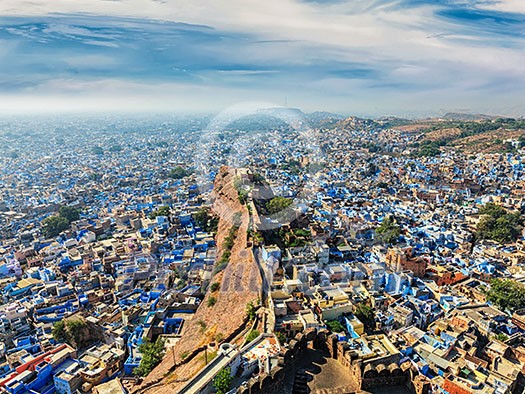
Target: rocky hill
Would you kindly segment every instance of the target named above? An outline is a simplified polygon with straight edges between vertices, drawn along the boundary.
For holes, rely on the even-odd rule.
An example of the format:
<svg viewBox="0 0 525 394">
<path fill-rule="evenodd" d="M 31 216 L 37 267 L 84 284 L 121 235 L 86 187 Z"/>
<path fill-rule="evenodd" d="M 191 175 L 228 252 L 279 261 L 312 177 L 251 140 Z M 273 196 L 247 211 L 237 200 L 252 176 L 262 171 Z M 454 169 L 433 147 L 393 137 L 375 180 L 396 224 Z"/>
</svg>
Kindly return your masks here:
<svg viewBox="0 0 525 394">
<path fill-rule="evenodd" d="M 369 119 L 365 119 L 356 117 L 350 117 L 345 119 L 341 120 L 336 123 L 336 128 L 348 130 L 367 129 L 374 128 L 378 128 L 381 126 L 373 120 Z"/>
<path fill-rule="evenodd" d="M 215 273 L 211 283 L 220 283 L 220 288 L 213 292 L 209 290 L 193 318 L 187 322 L 181 340 L 168 351 L 164 359 L 155 370 L 150 373 L 136 392 L 159 393 L 174 393 L 181 389 L 189 379 L 197 373 L 204 365 L 204 349 L 208 344 L 231 340 L 246 322 L 246 305 L 258 298 L 261 286 L 261 277 L 251 249 L 247 243 L 247 233 L 250 215 L 246 206 L 240 203 L 237 191 L 234 186 L 234 179 L 238 175 L 237 170 L 225 166 L 221 168 L 214 185 L 212 209 L 220 218 L 216 240 L 218 249 L 217 258 L 215 265 L 217 271 L 224 253 L 230 255 L 224 270 Z M 232 246 L 228 239 L 234 240 Z"/>
<path fill-rule="evenodd" d="M 447 120 L 460 121 L 470 121 L 489 120 L 497 118 L 498 117 L 482 114 L 476 114 L 460 113 L 456 113 L 450 112 L 445 114 L 442 118 Z"/>
</svg>

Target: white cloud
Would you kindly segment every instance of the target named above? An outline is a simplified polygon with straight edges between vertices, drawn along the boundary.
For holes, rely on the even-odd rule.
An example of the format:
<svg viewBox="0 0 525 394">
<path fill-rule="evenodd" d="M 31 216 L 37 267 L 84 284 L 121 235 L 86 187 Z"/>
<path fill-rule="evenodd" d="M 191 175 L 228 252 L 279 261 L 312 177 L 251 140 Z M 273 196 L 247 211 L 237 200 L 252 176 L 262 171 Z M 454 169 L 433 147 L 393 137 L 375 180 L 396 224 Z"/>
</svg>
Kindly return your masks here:
<svg viewBox="0 0 525 394">
<path fill-rule="evenodd" d="M 315 97 L 307 97 L 307 87 L 326 103 L 342 106 L 341 96 L 348 96 L 347 104 L 365 107 L 359 100 L 366 99 L 392 109 L 398 104 L 418 108 L 447 104 L 468 106 L 468 99 L 480 106 L 484 101 L 496 103 L 494 97 L 481 96 L 480 89 L 515 79 L 515 89 L 505 97 L 525 101 L 521 92 L 525 86 L 525 55 L 520 46 L 510 45 L 513 39 L 522 44 L 522 38 L 508 37 L 509 45 L 501 46 L 454 21 L 436 17 L 437 3 L 404 9 L 402 1 L 371 1 L 359 0 L 327 4 L 294 0 L 191 0 L 172 0 L 168 2 L 141 0 L 112 1 L 102 0 L 35 0 L 29 1 L 5 0 L 0 3 L 0 15 L 35 15 L 86 13 L 97 15 L 155 19 L 211 26 L 219 31 L 240 32 L 270 43 L 244 46 L 237 56 L 260 65 L 267 65 L 271 70 L 234 70 L 217 73 L 232 83 L 246 78 L 278 74 L 274 69 L 275 63 L 316 67 L 316 62 L 339 62 L 343 65 L 360 63 L 381 72 L 383 80 L 370 81 L 340 78 L 328 75 L 313 81 L 305 80 L 303 86 L 296 87 L 298 100 L 302 97 L 305 104 L 314 103 Z M 86 92 L 86 106 L 97 94 L 120 99 L 121 105 L 134 105 L 148 99 L 152 106 L 161 104 L 167 98 L 179 105 L 187 105 L 191 99 L 213 106 L 215 102 L 205 96 L 210 92 L 225 97 L 228 101 L 244 100 L 254 95 L 263 100 L 286 95 L 292 97 L 293 83 L 275 79 L 283 88 L 257 85 L 253 91 L 235 85 L 221 86 L 215 75 L 203 73 L 199 76 L 206 85 L 190 84 L 143 84 L 124 82 L 117 79 L 100 81 L 65 80 L 57 79 L 35 88 L 36 96 L 44 95 L 46 91 L 55 92 L 54 103 L 60 102 L 63 93 Z M 525 0 L 503 0 L 498 2 L 475 2 L 478 9 L 525 13 Z M 91 57 L 72 57 L 66 60 L 72 66 L 88 65 L 101 67 L 117 60 L 96 55 Z M 52 28 L 60 34 L 76 34 L 79 28 L 66 25 L 58 25 Z M 219 48 L 204 48 L 219 57 L 224 55 Z M 402 86 L 416 86 L 402 92 Z M 94 40 L 95 44 L 116 45 Z M 272 40 L 284 40 L 280 45 Z M 509 103 L 498 98 L 498 103 Z M 389 103 L 395 97 L 402 99 Z"/>
<path fill-rule="evenodd" d="M 265 39 L 281 39 L 302 41 L 312 44 L 337 47 L 346 61 L 358 61 L 364 56 L 380 60 L 392 58 L 404 59 L 409 63 L 413 61 L 445 59 L 464 61 L 465 45 L 439 37 L 440 33 L 457 30 L 456 26 L 433 17 L 432 6 L 413 8 L 408 12 L 400 7 L 391 7 L 387 4 L 370 9 L 369 2 L 360 1 L 334 4 L 326 7 L 315 3 L 303 3 L 291 0 L 269 0 L 262 2 L 255 0 L 223 0 L 216 2 L 204 0 L 175 0 L 164 3 L 142 0 L 114 1 L 93 0 L 89 1 L 56 0 L 52 2 L 37 0 L 32 1 L 4 0 L 0 5 L 0 14 L 9 15 L 86 12 L 96 14 L 126 16 L 141 18 L 155 18 L 181 22 L 209 25 L 219 29 L 255 34 Z M 486 47 L 481 50 L 469 49 L 471 64 L 499 57 L 498 51 Z M 492 7 L 516 8 L 513 1 L 506 1 Z M 501 63 L 498 59 L 493 66 L 501 68 Z"/>
<path fill-rule="evenodd" d="M 481 2 L 478 6 L 479 8 L 498 11 L 514 13 L 521 13 L 525 14 L 525 2 L 522 0 L 500 0 L 502 1 L 488 2 Z"/>
</svg>

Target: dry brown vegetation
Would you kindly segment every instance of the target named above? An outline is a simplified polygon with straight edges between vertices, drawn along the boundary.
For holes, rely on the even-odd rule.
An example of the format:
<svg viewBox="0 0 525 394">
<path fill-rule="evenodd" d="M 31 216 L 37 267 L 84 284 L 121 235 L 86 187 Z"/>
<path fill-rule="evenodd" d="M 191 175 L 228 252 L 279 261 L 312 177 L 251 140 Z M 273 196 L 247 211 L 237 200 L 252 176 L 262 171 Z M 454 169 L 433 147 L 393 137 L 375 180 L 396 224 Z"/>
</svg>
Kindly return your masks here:
<svg viewBox="0 0 525 394">
<path fill-rule="evenodd" d="M 461 129 L 457 128 L 442 128 L 444 129 L 437 130 L 433 130 L 425 134 L 424 138 L 427 140 L 436 141 L 446 138 L 453 138 L 459 136 L 461 132 Z"/>
<path fill-rule="evenodd" d="M 398 126 L 392 127 L 392 129 L 405 132 L 415 132 L 413 133 L 421 132 L 429 128 L 430 125 L 426 123 L 416 123 L 418 124 L 413 124 Z"/>
<path fill-rule="evenodd" d="M 511 138 L 516 138 L 525 135 L 525 130 L 498 130 L 484 133 L 455 140 L 449 144 L 454 147 L 460 149 L 466 153 L 495 153 L 504 151 L 505 147 L 504 140 Z"/>
</svg>

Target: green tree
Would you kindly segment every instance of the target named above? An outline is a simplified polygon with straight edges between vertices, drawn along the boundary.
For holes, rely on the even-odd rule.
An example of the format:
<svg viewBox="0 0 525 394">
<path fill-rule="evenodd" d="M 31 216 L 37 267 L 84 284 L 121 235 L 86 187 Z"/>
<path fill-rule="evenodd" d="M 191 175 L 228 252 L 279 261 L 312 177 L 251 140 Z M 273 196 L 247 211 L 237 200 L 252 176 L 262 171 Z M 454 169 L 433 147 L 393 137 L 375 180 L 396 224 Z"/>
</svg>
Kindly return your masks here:
<svg viewBox="0 0 525 394">
<path fill-rule="evenodd" d="M 231 386 L 233 379 L 231 375 L 231 371 L 230 367 L 226 367 L 217 374 L 213 380 L 212 384 L 216 391 L 216 394 L 224 394 L 228 392 Z"/>
<path fill-rule="evenodd" d="M 263 242 L 264 240 L 264 239 L 263 235 L 259 232 L 258 231 L 253 234 L 253 239 L 255 243 L 259 244 Z"/>
<path fill-rule="evenodd" d="M 280 331 L 279 331 L 275 333 L 278 339 L 281 344 L 285 344 L 287 341 L 287 335 Z"/>
<path fill-rule="evenodd" d="M 251 342 L 257 338 L 260 334 L 260 332 L 259 331 L 254 329 L 250 331 L 246 338 L 246 342 Z"/>
<path fill-rule="evenodd" d="M 139 367 L 135 368 L 134 373 L 139 376 L 147 376 L 162 360 L 164 356 L 164 343 L 161 339 L 157 339 L 157 341 L 153 343 L 148 341 L 143 342 L 139 347 L 139 352 L 141 353 L 142 357 Z"/>
<path fill-rule="evenodd" d="M 168 206 L 161 206 L 161 207 L 154 211 L 150 213 L 149 217 L 151 218 L 149 219 L 154 219 L 159 216 L 169 216 L 170 212 L 170 207 Z"/>
<path fill-rule="evenodd" d="M 507 214 L 507 211 L 502 207 L 496 204 L 492 203 L 487 203 L 479 209 L 479 214 L 482 215 L 487 215 L 495 219 L 497 219 Z"/>
<path fill-rule="evenodd" d="M 211 209 L 208 207 L 201 207 L 197 212 L 193 214 L 193 218 L 198 227 L 202 229 L 207 232 L 216 232 L 218 228 L 219 218 L 211 214 Z"/>
<path fill-rule="evenodd" d="M 184 167 L 178 166 L 169 171 L 171 172 L 169 172 L 168 176 L 171 178 L 176 179 L 178 180 L 190 175 L 192 172 L 189 170 L 182 168 Z"/>
<path fill-rule="evenodd" d="M 492 217 L 487 215 L 480 218 L 480 220 L 477 225 L 476 230 L 476 237 L 480 239 L 487 239 L 491 238 L 491 235 L 496 223 L 496 220 Z"/>
<path fill-rule="evenodd" d="M 56 215 L 45 218 L 42 222 L 42 231 L 45 237 L 54 237 L 56 236 L 69 227 L 69 221 L 65 218 L 59 215 Z"/>
<path fill-rule="evenodd" d="M 523 219 L 519 213 L 509 213 L 502 207 L 492 203 L 488 203 L 481 208 L 478 212 L 482 215 L 476 229 L 476 239 L 490 239 L 500 243 L 511 243 L 516 241 L 521 235 L 523 228 Z"/>
<path fill-rule="evenodd" d="M 243 182 L 242 178 L 237 176 L 237 177 L 234 178 L 233 183 L 234 188 L 238 191 L 243 187 Z"/>
<path fill-rule="evenodd" d="M 104 151 L 102 147 L 98 146 L 95 146 L 91 148 L 91 152 L 96 155 L 103 155 Z"/>
<path fill-rule="evenodd" d="M 368 149 L 368 152 L 372 153 L 379 152 L 382 150 L 381 146 L 373 143 L 366 143 L 368 144 L 364 144 L 364 147 Z"/>
<path fill-rule="evenodd" d="M 400 231 L 400 227 L 397 223 L 394 217 L 390 215 L 385 218 L 382 222 L 376 229 L 376 234 L 379 241 L 385 243 L 391 244 L 396 243 L 401 233 Z"/>
<path fill-rule="evenodd" d="M 244 187 L 243 181 L 240 177 L 236 177 L 233 182 L 235 190 L 237 191 L 239 200 L 242 205 L 246 204 L 248 197 L 248 192 Z"/>
<path fill-rule="evenodd" d="M 56 322 L 53 326 L 52 333 L 53 338 L 58 342 L 65 342 L 76 348 L 81 349 L 90 345 L 94 342 L 100 339 L 100 332 L 92 327 L 83 319 L 67 319 Z"/>
<path fill-rule="evenodd" d="M 518 140 L 519 142 L 519 147 L 521 148 L 525 148 L 525 135 L 521 135 L 523 136 L 520 136 Z"/>
<path fill-rule="evenodd" d="M 513 153 L 517 150 L 516 149 L 513 143 L 508 141 L 503 145 L 503 149 L 502 149 L 504 153 Z"/>
<path fill-rule="evenodd" d="M 93 342 L 93 338 L 91 337 L 91 333 L 87 324 L 84 320 L 66 320 L 66 324 L 69 342 L 75 344 L 79 348 L 83 348 Z"/>
<path fill-rule="evenodd" d="M 193 219 L 195 222 L 199 227 L 204 228 L 207 224 L 209 217 L 210 213 L 210 209 L 207 207 L 202 207 L 196 212 L 192 215 Z"/>
<path fill-rule="evenodd" d="M 253 320 L 255 318 L 257 309 L 253 302 L 251 300 L 246 306 L 245 311 L 246 309 L 246 313 L 249 319 L 249 320 Z"/>
<path fill-rule="evenodd" d="M 203 333 L 205 332 L 207 328 L 207 324 L 202 320 L 200 320 L 196 323 L 198 324 L 200 328 L 200 332 Z"/>
<path fill-rule="evenodd" d="M 68 206 L 61 206 L 59 209 L 59 215 L 64 218 L 70 223 L 74 221 L 79 220 L 80 216 L 80 210 L 74 207 Z"/>
<path fill-rule="evenodd" d="M 253 183 L 257 185 L 263 185 L 265 180 L 264 176 L 263 176 L 259 173 L 253 173 L 252 180 Z"/>
<path fill-rule="evenodd" d="M 234 224 L 230 229 L 228 235 L 224 240 L 223 245 L 223 251 L 220 258 L 217 262 L 214 269 L 214 274 L 219 272 L 226 267 L 228 263 L 231 256 L 231 251 L 235 242 L 239 227 Z M 235 223 L 235 216 L 234 221 Z"/>
<path fill-rule="evenodd" d="M 245 205 L 248 200 L 248 192 L 245 190 L 239 190 L 238 192 L 238 196 L 239 202 L 243 205 Z"/>
<path fill-rule="evenodd" d="M 506 334 L 502 333 L 498 333 L 495 337 L 495 339 L 500 340 L 498 341 L 505 342 L 509 338 Z"/>
<path fill-rule="evenodd" d="M 421 157 L 432 157 L 440 155 L 441 153 L 440 145 L 444 145 L 444 141 L 440 143 L 441 142 L 433 141 L 423 141 L 420 146 L 418 152 L 417 150 L 416 156 Z"/>
<path fill-rule="evenodd" d="M 68 341 L 67 334 L 65 327 L 65 324 L 63 320 L 62 320 L 55 322 L 52 329 L 52 335 L 55 340 L 56 341 L 61 343 L 66 342 Z"/>
<path fill-rule="evenodd" d="M 292 199 L 280 196 L 276 196 L 266 203 L 266 208 L 269 214 L 275 214 L 284 210 L 289 207 L 292 203 Z"/>
<path fill-rule="evenodd" d="M 486 296 L 487 300 L 503 310 L 508 310 L 512 312 L 518 309 L 525 308 L 525 286 L 518 282 L 510 279 L 502 279 L 498 278 L 492 280 L 490 283 L 490 287 L 486 292 Z"/>
<path fill-rule="evenodd" d="M 210 296 L 208 299 L 207 305 L 208 307 L 212 307 L 216 304 L 217 300 L 214 296 Z"/>
<path fill-rule="evenodd" d="M 335 333 L 339 333 L 344 332 L 344 328 L 342 324 L 339 321 L 335 320 L 331 320 L 326 322 L 326 325 L 330 330 L 331 331 Z"/>
<path fill-rule="evenodd" d="M 373 308 L 363 303 L 359 303 L 354 312 L 355 316 L 363 323 L 366 328 L 371 330 L 375 329 L 375 313 Z"/>
</svg>

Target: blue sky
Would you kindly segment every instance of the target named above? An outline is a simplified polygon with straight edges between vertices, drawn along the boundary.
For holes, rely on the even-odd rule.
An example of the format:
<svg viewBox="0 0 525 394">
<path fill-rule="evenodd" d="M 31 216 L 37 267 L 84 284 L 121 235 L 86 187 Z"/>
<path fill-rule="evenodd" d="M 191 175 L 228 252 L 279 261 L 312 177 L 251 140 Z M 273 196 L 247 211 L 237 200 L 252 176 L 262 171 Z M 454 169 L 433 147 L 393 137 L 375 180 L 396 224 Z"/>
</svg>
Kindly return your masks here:
<svg viewBox="0 0 525 394">
<path fill-rule="evenodd" d="M 0 4 L 0 111 L 85 110 L 89 111 L 112 110 L 220 110 L 239 103 L 253 101 L 282 106 L 286 97 L 289 105 L 307 110 L 327 110 L 349 114 L 372 115 L 433 115 L 451 111 L 501 114 L 515 116 L 525 115 L 525 1 L 413 0 L 386 1 L 339 0 L 223 0 L 214 2 L 199 0 L 30 0 L 4 0 Z"/>
</svg>

